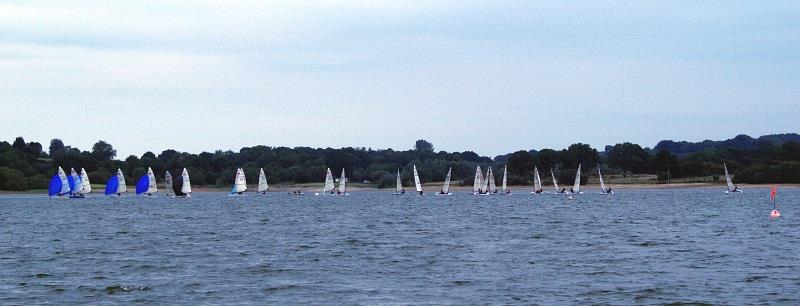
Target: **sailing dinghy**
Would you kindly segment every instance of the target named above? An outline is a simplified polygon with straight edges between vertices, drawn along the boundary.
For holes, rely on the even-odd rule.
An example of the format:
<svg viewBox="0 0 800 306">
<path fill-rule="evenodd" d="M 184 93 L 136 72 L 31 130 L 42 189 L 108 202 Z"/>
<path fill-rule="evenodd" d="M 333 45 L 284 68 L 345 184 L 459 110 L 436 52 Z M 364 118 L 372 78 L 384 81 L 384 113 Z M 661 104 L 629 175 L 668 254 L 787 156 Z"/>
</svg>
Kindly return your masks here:
<svg viewBox="0 0 800 306">
<path fill-rule="evenodd" d="M 173 197 L 176 195 L 172 193 L 173 191 L 173 180 L 172 176 L 169 171 L 166 171 L 165 176 L 165 185 L 166 195 L 169 197 Z"/>
<path fill-rule="evenodd" d="M 473 194 L 476 195 L 483 193 L 482 187 L 483 183 L 483 176 L 482 171 L 479 165 L 476 168 L 476 172 L 474 177 Z"/>
<path fill-rule="evenodd" d="M 191 197 L 191 191 L 192 193 L 190 177 L 186 168 L 182 170 L 181 176 L 174 180 L 173 183 L 172 189 L 176 196 L 177 197 L 183 198 L 187 197 Z"/>
<path fill-rule="evenodd" d="M 743 193 L 743 191 L 739 189 L 738 190 L 738 186 L 734 185 L 726 165 L 727 164 L 723 163 L 725 178 L 726 176 L 727 189 L 726 194 L 737 193 Z"/>
<path fill-rule="evenodd" d="M 334 194 L 334 182 L 332 174 L 330 168 L 327 168 L 326 176 L 325 181 L 321 195 L 327 195 L 329 194 L 332 195 Z M 315 195 L 320 195 L 320 193 L 316 193 Z"/>
<path fill-rule="evenodd" d="M 598 163 L 597 168 L 598 166 L 598 171 L 599 181 L 601 189 L 601 194 L 604 195 L 609 195 L 613 194 L 613 190 L 612 192 L 611 188 L 607 188 L 605 184 L 601 173 L 600 166 Z"/>
<path fill-rule="evenodd" d="M 581 164 L 579 164 L 576 174 L 575 179 L 573 186 L 570 190 L 569 194 L 582 194 L 582 192 L 580 192 L 581 169 Z"/>
<path fill-rule="evenodd" d="M 70 188 L 67 176 L 62 168 L 58 166 L 57 172 L 51 179 L 49 185 L 48 191 L 48 195 L 53 198 L 66 196 L 70 192 Z"/>
<path fill-rule="evenodd" d="M 504 194 L 510 194 L 511 192 L 509 188 L 508 190 L 507 183 L 507 166 L 508 165 L 504 166 L 503 176 L 501 188 L 501 192 Z"/>
<path fill-rule="evenodd" d="M 139 179 L 136 184 L 136 195 L 140 195 L 145 194 L 148 196 L 152 196 L 152 194 L 157 192 L 157 188 L 156 181 L 152 168 L 148 167 L 147 173 L 140 178 Z"/>
<path fill-rule="evenodd" d="M 266 194 L 267 191 L 269 187 L 268 185 L 266 176 L 264 172 L 263 168 L 260 168 L 259 179 L 257 191 L 257 193 Z"/>
<path fill-rule="evenodd" d="M 451 175 L 452 167 L 449 169 L 445 179 L 444 185 L 442 187 L 441 191 L 437 192 L 436 195 L 452 195 L 451 191 L 450 193 L 449 191 L 451 179 Z"/>
<path fill-rule="evenodd" d="M 404 195 L 405 193 L 405 191 L 402 185 L 399 169 L 397 170 L 396 181 L 396 192 L 392 194 L 395 195 Z"/>
<path fill-rule="evenodd" d="M 122 194 L 127 192 L 127 188 L 125 178 L 120 168 L 115 175 L 110 177 L 106 185 L 105 195 L 114 196 L 114 195 L 118 196 L 122 196 Z"/>
<path fill-rule="evenodd" d="M 554 175 L 553 169 L 551 167 L 551 174 L 555 192 L 553 193 L 558 194 L 563 194 L 565 193 L 565 189 L 560 189 L 558 185 L 557 181 Z"/>
<path fill-rule="evenodd" d="M 347 178 L 345 173 L 345 169 L 343 168 L 340 176 L 338 189 L 337 191 L 337 195 L 349 195 L 346 191 L 346 184 Z"/>
<path fill-rule="evenodd" d="M 81 195 L 91 193 L 91 184 L 89 180 L 88 176 L 84 168 L 81 168 L 80 176 L 81 184 Z"/>
<path fill-rule="evenodd" d="M 241 196 L 247 189 L 246 182 L 246 178 L 244 172 L 242 168 L 238 168 L 236 174 L 234 184 L 230 193 L 229 196 Z"/>
<path fill-rule="evenodd" d="M 418 195 L 420 195 L 420 196 L 424 194 L 421 184 L 417 169 L 416 168 L 415 164 L 413 167 L 413 172 L 415 184 L 415 187 Z"/>
<path fill-rule="evenodd" d="M 541 194 L 543 191 L 542 183 L 538 169 L 539 168 L 535 166 L 534 171 L 534 190 L 530 193 L 537 194 Z"/>
<path fill-rule="evenodd" d="M 74 168 L 71 168 L 71 173 L 68 178 L 68 182 L 70 187 L 70 198 L 84 198 L 83 191 L 83 186 L 82 181 L 79 175 Z"/>
</svg>

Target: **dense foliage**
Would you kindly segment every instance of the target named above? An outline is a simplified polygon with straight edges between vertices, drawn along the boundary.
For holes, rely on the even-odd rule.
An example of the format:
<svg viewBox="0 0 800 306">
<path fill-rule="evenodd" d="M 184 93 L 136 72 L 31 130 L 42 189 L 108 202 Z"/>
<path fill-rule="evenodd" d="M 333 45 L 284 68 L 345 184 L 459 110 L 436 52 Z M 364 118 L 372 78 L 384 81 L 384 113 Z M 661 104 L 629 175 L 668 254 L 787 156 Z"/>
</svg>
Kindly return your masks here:
<svg viewBox="0 0 800 306">
<path fill-rule="evenodd" d="M 117 159 L 116 152 L 111 144 L 99 140 L 88 152 L 68 146 L 58 139 L 52 139 L 45 153 L 41 144 L 36 142 L 26 142 L 20 136 L 11 143 L 0 141 L 0 190 L 20 190 L 45 188 L 56 167 L 86 169 L 92 182 L 102 184 L 120 168 L 131 180 L 145 174 L 147 167 L 152 167 L 161 181 L 166 170 L 177 173 L 185 166 L 191 174 L 193 185 L 224 186 L 232 183 L 236 168 L 243 167 L 250 182 L 257 180 L 258 168 L 264 168 L 271 183 L 307 183 L 323 181 L 325 169 L 329 167 L 336 174 L 344 167 L 352 182 L 362 182 L 388 188 L 394 185 L 396 171 L 400 170 L 406 185 L 411 181 L 411 166 L 416 165 L 422 180 L 427 182 L 443 180 L 448 168 L 453 167 L 453 180 L 471 186 L 476 164 L 486 169 L 490 165 L 498 176 L 502 174 L 502 167 L 508 165 L 510 184 L 530 184 L 534 166 L 538 167 L 545 182 L 549 183 L 549 169 L 553 169 L 560 182 L 571 182 L 579 163 L 583 163 L 584 181 L 596 173 L 596 165 L 601 164 L 607 174 L 657 174 L 660 180 L 666 180 L 668 171 L 671 178 L 721 177 L 723 161 L 736 176 L 736 181 L 744 183 L 800 183 L 800 143 L 791 140 L 800 138 L 795 134 L 767 135 L 755 140 L 744 134 L 723 142 L 681 143 L 661 141 L 656 151 L 626 142 L 607 147 L 603 153 L 586 144 L 576 143 L 563 150 L 546 149 L 515 152 L 493 158 L 481 156 L 474 152 L 435 152 L 432 144 L 424 140 L 417 141 L 412 150 L 399 151 L 358 148 L 325 149 L 302 147 L 291 148 L 259 146 L 242 148 L 239 152 L 228 151 L 204 152 L 196 154 L 166 150 L 158 154 L 146 152 L 140 156 L 129 156 L 122 160 Z"/>
</svg>

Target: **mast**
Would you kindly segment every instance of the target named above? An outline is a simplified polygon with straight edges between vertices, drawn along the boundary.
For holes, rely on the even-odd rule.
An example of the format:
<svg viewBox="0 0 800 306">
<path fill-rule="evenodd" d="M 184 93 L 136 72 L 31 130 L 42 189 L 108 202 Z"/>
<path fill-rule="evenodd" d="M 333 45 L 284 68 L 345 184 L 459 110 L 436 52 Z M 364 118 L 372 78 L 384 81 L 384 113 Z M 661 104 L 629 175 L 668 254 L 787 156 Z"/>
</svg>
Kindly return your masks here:
<svg viewBox="0 0 800 306">
<path fill-rule="evenodd" d="M 452 167 L 450 167 L 446 176 L 444 184 L 441 191 L 442 194 L 448 194 L 449 192 L 450 183 L 451 179 L 451 173 Z"/>
</svg>

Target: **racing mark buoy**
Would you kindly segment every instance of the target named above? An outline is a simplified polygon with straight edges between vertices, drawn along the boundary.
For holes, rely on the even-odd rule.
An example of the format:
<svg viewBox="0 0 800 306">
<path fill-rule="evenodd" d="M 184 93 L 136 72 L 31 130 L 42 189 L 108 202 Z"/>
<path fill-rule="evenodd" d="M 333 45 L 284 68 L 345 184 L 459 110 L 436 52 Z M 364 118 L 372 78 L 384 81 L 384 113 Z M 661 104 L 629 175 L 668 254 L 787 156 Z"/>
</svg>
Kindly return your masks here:
<svg viewBox="0 0 800 306">
<path fill-rule="evenodd" d="M 773 218 L 777 218 L 781 217 L 781 216 L 780 212 L 776 209 L 773 209 L 770 214 L 770 217 Z"/>
</svg>

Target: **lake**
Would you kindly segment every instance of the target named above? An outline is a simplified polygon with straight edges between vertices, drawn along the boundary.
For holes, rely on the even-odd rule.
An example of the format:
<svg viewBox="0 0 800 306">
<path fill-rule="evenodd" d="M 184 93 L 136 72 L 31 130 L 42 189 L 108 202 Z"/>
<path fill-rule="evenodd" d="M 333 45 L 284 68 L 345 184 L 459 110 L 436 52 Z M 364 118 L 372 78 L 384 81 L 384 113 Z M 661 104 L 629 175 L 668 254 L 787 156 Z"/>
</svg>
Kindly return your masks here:
<svg viewBox="0 0 800 306">
<path fill-rule="evenodd" d="M 466 193 L 449 196 L 392 196 L 390 192 L 356 192 L 346 197 L 293 197 L 282 192 L 263 196 L 229 197 L 220 193 L 195 193 L 193 198 L 108 198 L 98 195 L 85 199 L 54 199 L 33 195 L 0 195 L 0 304 L 152 303 L 157 304 L 540 304 L 650 304 L 679 303 L 800 305 L 800 189 L 780 189 L 778 198 L 783 218 L 772 220 L 768 217 L 772 206 L 767 189 L 749 189 L 740 195 L 725 195 L 722 189 L 620 190 L 614 196 L 603 196 L 590 191 L 571 200 L 555 195 L 474 196 Z"/>
</svg>

